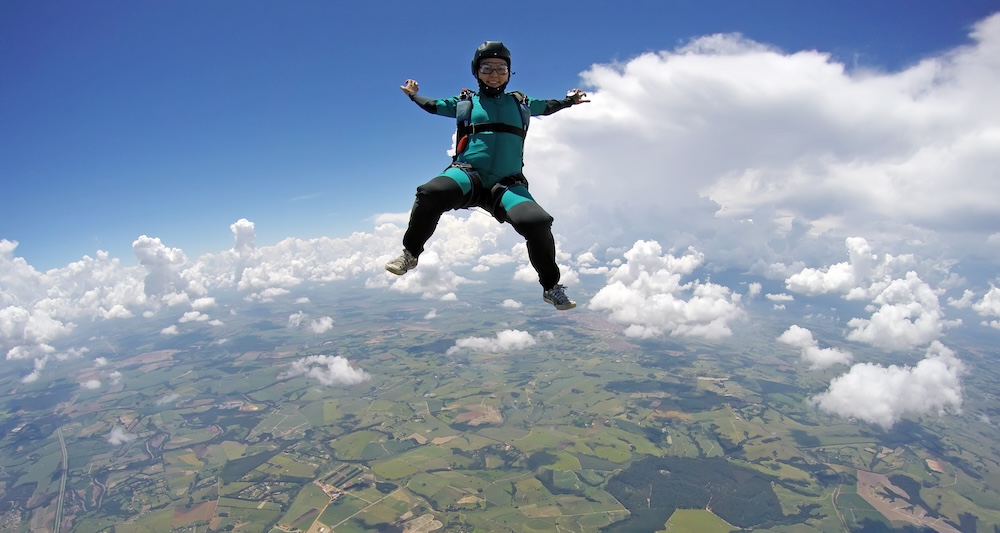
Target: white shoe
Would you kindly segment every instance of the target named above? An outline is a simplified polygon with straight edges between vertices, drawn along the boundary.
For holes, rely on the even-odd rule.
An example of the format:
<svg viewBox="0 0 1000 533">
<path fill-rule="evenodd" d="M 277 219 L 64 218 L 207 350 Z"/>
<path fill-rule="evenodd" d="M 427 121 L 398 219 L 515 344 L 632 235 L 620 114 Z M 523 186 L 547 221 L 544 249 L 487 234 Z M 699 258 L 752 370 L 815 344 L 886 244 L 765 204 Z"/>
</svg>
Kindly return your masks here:
<svg viewBox="0 0 1000 533">
<path fill-rule="evenodd" d="M 413 256 L 409 251 L 404 249 L 402 254 L 398 257 L 392 260 L 385 265 L 386 270 L 396 275 L 402 275 L 416 267 L 418 263 L 417 257 Z"/>
</svg>

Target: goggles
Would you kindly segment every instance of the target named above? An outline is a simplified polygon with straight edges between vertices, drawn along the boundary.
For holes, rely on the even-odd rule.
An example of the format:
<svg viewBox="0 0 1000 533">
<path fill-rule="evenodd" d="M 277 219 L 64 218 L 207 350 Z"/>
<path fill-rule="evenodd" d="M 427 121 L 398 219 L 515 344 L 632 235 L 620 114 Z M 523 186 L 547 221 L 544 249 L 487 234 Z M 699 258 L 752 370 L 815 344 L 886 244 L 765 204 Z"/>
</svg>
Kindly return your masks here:
<svg viewBox="0 0 1000 533">
<path fill-rule="evenodd" d="M 501 75 L 505 75 L 508 74 L 509 70 L 508 66 L 505 64 L 484 64 L 479 65 L 478 71 L 480 74 L 487 75 L 491 73 L 495 72 Z"/>
</svg>

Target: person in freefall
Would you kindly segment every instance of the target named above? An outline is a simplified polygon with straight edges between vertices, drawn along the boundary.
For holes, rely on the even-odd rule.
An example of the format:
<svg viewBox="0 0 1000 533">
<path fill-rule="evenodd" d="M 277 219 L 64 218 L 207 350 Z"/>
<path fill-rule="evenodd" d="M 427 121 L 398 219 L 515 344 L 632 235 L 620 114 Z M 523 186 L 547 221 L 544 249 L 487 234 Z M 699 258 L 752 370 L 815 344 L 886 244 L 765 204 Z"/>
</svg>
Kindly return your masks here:
<svg viewBox="0 0 1000 533">
<path fill-rule="evenodd" d="M 556 262 L 555 244 L 551 229 L 553 218 L 537 203 L 528 191 L 528 184 L 522 173 L 524 140 L 530 116 L 545 115 L 588 101 L 584 92 L 574 88 L 561 100 L 543 100 L 529 98 L 518 92 L 505 92 L 511 73 L 511 53 L 501 42 L 487 41 L 478 47 L 470 64 L 479 84 L 479 92 L 463 91 L 462 95 L 440 100 L 418 95 L 419 84 L 408 78 L 400 89 L 428 113 L 457 118 L 456 152 L 453 163 L 440 174 L 417 188 L 408 226 L 403 238 L 403 253 L 385 265 L 386 270 L 400 276 L 418 266 L 418 258 L 435 229 L 442 214 L 449 210 L 480 206 L 502 223 L 508 221 L 525 240 L 530 262 L 538 274 L 543 291 L 543 300 L 559 310 L 573 309 L 577 304 L 566 296 L 564 286 L 560 285 L 560 272 Z"/>
</svg>

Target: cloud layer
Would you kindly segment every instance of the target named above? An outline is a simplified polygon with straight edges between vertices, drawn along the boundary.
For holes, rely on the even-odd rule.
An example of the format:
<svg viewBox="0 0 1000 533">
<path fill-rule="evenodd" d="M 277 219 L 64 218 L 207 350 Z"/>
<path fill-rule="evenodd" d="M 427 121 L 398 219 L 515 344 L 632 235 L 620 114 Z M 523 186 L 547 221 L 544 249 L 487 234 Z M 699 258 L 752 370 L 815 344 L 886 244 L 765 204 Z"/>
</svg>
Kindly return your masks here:
<svg viewBox="0 0 1000 533">
<path fill-rule="evenodd" d="M 789 323 L 776 341 L 796 349 L 813 370 L 855 363 L 812 400 L 820 410 L 888 426 L 907 415 L 957 412 L 961 405 L 963 362 L 943 343 L 948 332 L 960 327 L 1000 330 L 1000 291 L 996 274 L 1000 261 L 1000 179 L 1000 103 L 991 95 L 1000 84 L 1000 14 L 976 24 L 970 45 L 927 58 L 896 73 L 848 68 L 819 51 L 786 52 L 734 35 L 705 36 L 671 51 L 649 53 L 618 64 L 595 65 L 582 74 L 593 103 L 534 121 L 526 155 L 533 193 L 555 217 L 558 259 L 565 284 L 596 280 L 601 288 L 579 310 L 601 314 L 636 338 L 679 336 L 711 341 L 730 337 L 736 326 L 755 319 L 748 310 L 762 285 L 728 286 L 714 273 L 737 272 L 783 284 L 783 292 L 766 294 L 775 313 L 819 299 L 844 302 L 844 339 L 895 357 L 926 349 L 927 357 L 913 367 L 856 361 L 862 352 L 827 347 L 838 340 L 818 339 L 806 328 Z M 403 277 L 387 276 L 381 265 L 398 253 L 407 213 L 377 214 L 370 230 L 343 237 L 293 238 L 259 246 L 254 223 L 244 218 L 232 223 L 233 248 L 195 258 L 155 236 L 138 235 L 132 245 L 135 262 L 127 264 L 103 251 L 42 273 L 17 255 L 18 243 L 0 238 L 0 352 L 30 383 L 51 370 L 53 361 L 87 353 L 69 339 L 107 323 L 158 318 L 163 336 L 223 325 L 230 310 L 217 305 L 217 294 L 236 291 L 248 305 L 281 301 L 302 284 L 354 279 L 368 288 L 415 294 L 432 301 L 465 300 L 488 271 L 512 271 L 511 283 L 536 284 L 523 241 L 511 228 L 478 211 L 445 214 L 417 269 Z M 281 376 L 314 378 L 324 385 L 359 383 L 372 377 L 339 356 L 314 355 L 295 362 Z M 528 332 L 507 329 L 492 336 L 457 339 L 451 350 L 505 351 L 526 350 L 539 340 Z M 291 313 L 287 325 L 325 336 L 337 327 L 332 317 Z M 496 304 L 506 312 L 541 303 L 510 298 Z M 88 386 L 115 381 L 107 373 Z"/>
<path fill-rule="evenodd" d="M 1000 82 L 1000 14 L 977 23 L 970 35 L 972 44 L 921 61 L 897 73 L 848 68 L 821 51 L 784 52 L 733 34 L 705 36 L 673 51 L 649 53 L 620 64 L 594 66 L 583 74 L 593 103 L 539 120 L 527 145 L 527 173 L 540 198 L 560 199 L 553 207 L 558 229 L 573 242 L 590 241 L 593 235 L 606 235 L 620 243 L 649 238 L 654 227 L 659 241 L 681 247 L 694 243 L 713 262 L 741 265 L 829 261 L 831 251 L 846 238 L 859 235 L 897 252 L 958 258 L 978 255 L 997 262 L 999 249 L 985 247 L 1000 226 L 1000 212 L 994 207 L 1000 195 L 1000 106 L 991 95 Z"/>
</svg>

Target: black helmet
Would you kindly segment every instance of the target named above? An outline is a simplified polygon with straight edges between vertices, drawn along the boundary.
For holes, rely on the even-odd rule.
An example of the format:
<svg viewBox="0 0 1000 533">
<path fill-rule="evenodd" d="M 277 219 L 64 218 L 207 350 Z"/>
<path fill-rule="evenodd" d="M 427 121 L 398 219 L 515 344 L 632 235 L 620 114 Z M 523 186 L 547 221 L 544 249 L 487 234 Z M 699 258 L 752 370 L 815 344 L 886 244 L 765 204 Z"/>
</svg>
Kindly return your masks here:
<svg viewBox="0 0 1000 533">
<path fill-rule="evenodd" d="M 511 54 L 508 48 L 500 41 L 487 41 L 478 46 L 471 64 L 473 76 L 477 76 L 479 65 L 482 60 L 488 58 L 499 58 L 505 60 L 509 69 L 511 62 Z"/>
</svg>

